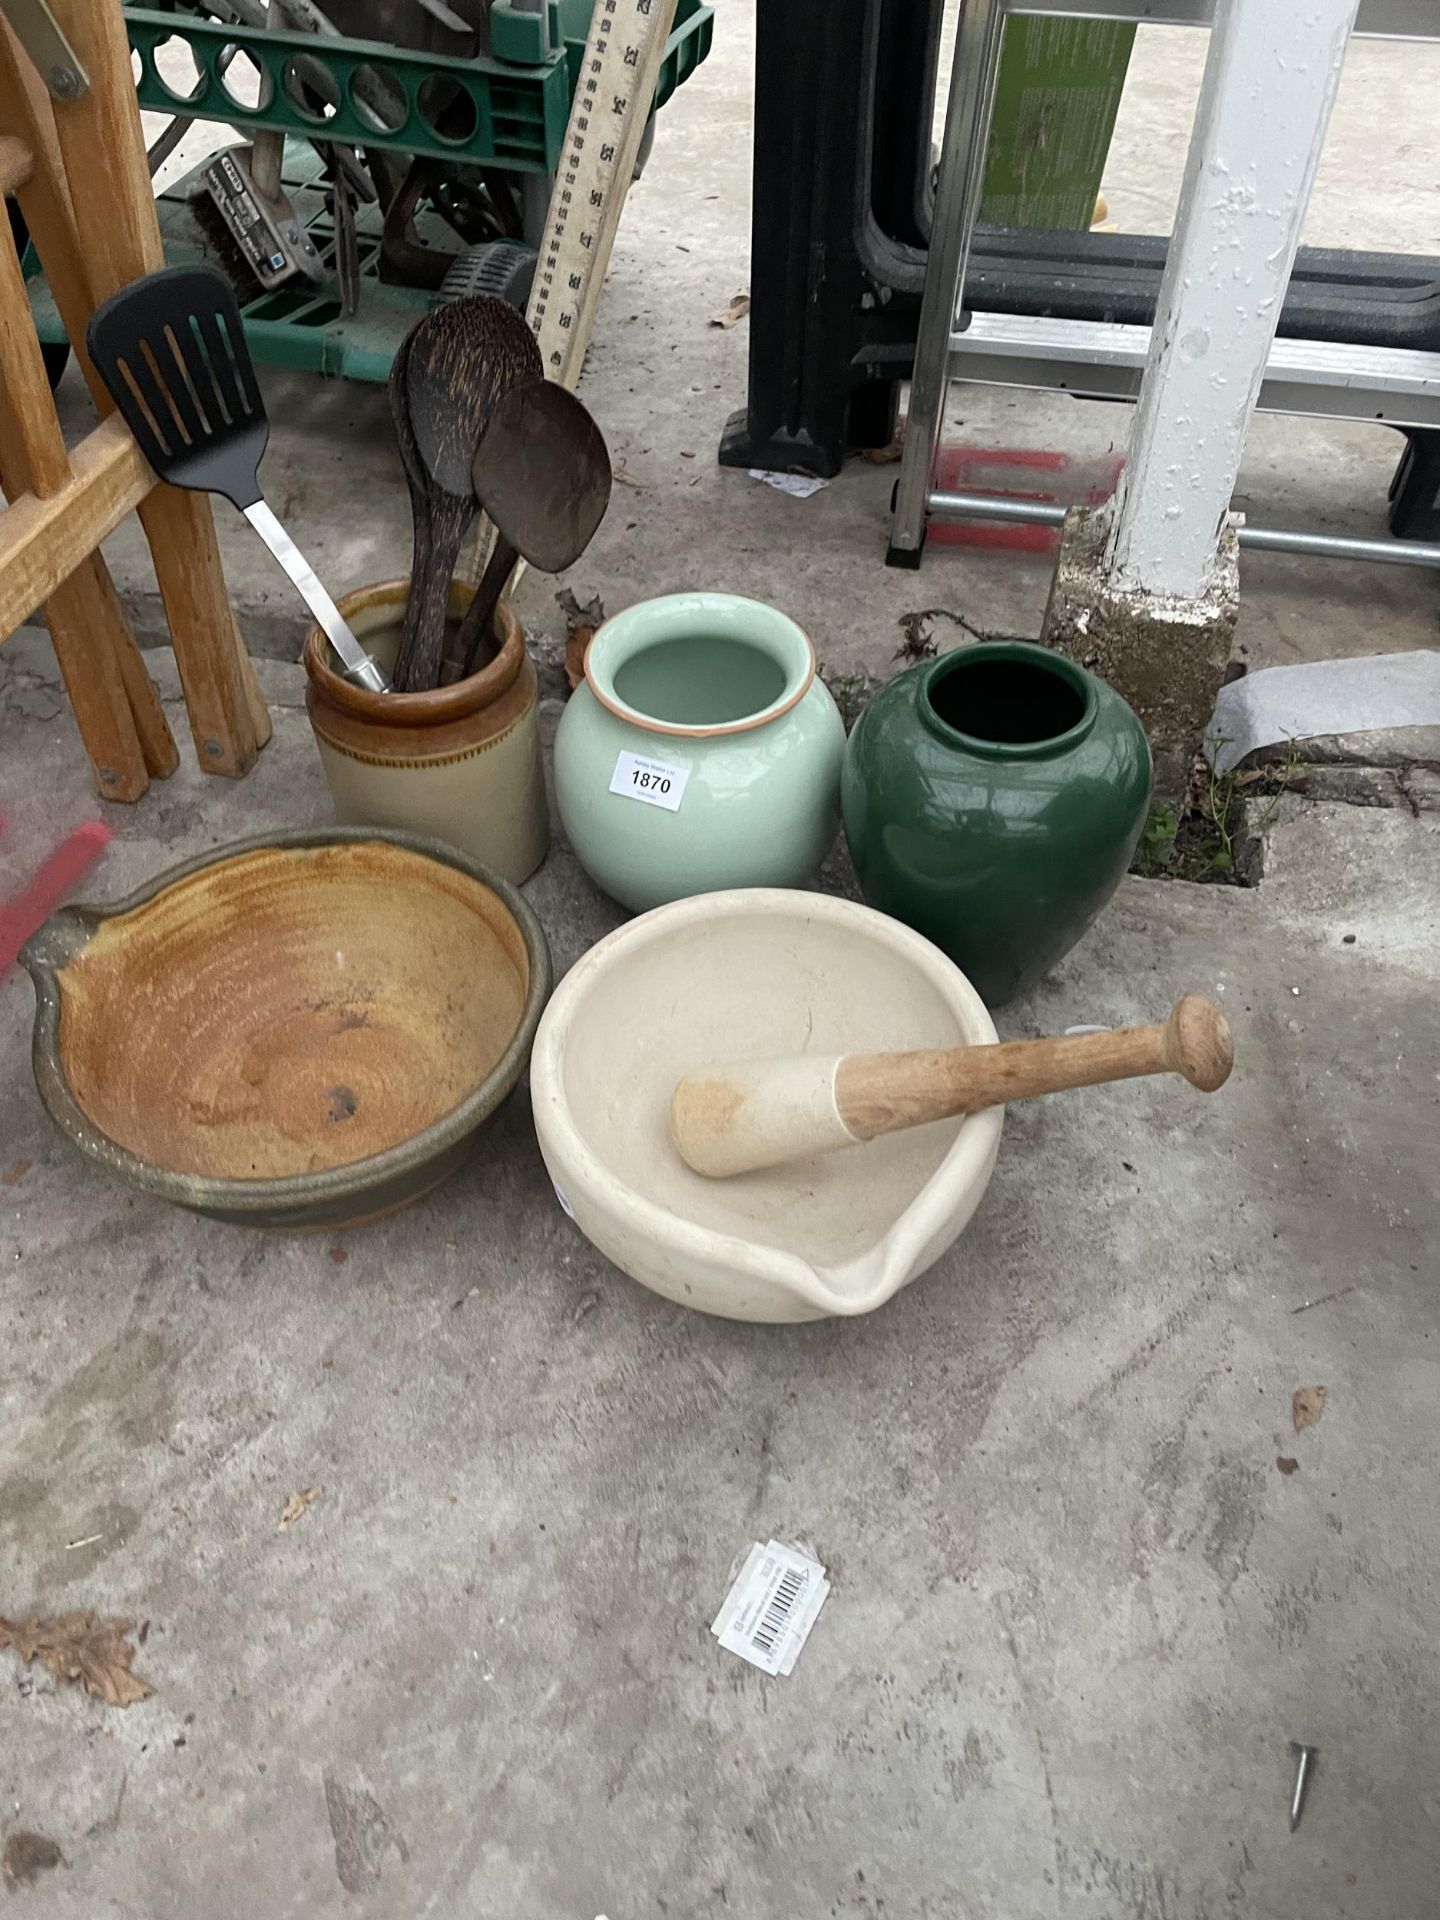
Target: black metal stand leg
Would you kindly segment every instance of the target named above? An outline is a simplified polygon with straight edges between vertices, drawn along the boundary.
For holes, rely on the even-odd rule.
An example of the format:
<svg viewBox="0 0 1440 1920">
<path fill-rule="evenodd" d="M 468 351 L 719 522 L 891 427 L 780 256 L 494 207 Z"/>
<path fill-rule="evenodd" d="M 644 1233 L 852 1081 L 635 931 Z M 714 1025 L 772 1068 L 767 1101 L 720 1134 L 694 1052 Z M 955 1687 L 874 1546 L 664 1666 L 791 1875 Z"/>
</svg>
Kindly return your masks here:
<svg viewBox="0 0 1440 1920">
<path fill-rule="evenodd" d="M 873 380 L 852 390 L 846 430 L 846 445 L 851 449 L 887 447 L 893 439 L 898 425 L 900 382 L 896 380 Z"/>
<path fill-rule="evenodd" d="M 721 444 L 721 464 L 802 469 L 828 478 L 840 469 L 849 407 L 854 325 L 862 288 L 852 237 L 864 145 L 860 128 L 869 111 L 869 81 L 865 71 L 866 18 L 871 0 L 761 0 L 757 21 L 749 380 L 747 409 L 730 420 Z"/>
<path fill-rule="evenodd" d="M 760 0 L 757 33 L 748 405 L 728 422 L 720 449 L 721 464 L 835 475 L 848 448 L 887 445 L 894 432 L 900 380 L 908 373 L 906 335 L 912 340 L 919 293 L 896 295 L 878 285 L 862 261 L 862 241 L 872 256 L 915 245 L 920 236 L 930 165 L 929 125 L 939 0 Z"/>
<path fill-rule="evenodd" d="M 1440 430 L 1425 428 L 1405 429 L 1407 444 L 1390 485 L 1389 527 L 1398 539 L 1440 543 Z"/>
</svg>

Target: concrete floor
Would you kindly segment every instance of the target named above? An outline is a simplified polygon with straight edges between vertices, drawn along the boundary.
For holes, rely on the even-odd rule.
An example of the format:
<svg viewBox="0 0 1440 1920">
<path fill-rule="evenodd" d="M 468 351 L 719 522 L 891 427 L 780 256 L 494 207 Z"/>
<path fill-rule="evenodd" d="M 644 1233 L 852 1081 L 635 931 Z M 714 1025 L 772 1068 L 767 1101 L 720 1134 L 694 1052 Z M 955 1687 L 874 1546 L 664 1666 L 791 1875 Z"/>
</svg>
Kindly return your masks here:
<svg viewBox="0 0 1440 1920">
<path fill-rule="evenodd" d="M 970 1231 L 930 1275 L 869 1321 L 786 1330 L 732 1326 L 661 1304 L 607 1267 L 558 1211 L 520 1098 L 492 1124 L 472 1168 L 416 1209 L 342 1240 L 248 1235 L 137 1200 L 70 1157 L 37 1104 L 28 1072 L 29 982 L 0 981 L 0 1269 L 11 1359 L 0 1392 L 7 1608 L 93 1606 L 152 1622 L 138 1662 L 155 1698 L 118 1713 L 1 1660 L 0 1826 L 46 1833 L 67 1861 L 27 1895 L 43 1915 L 501 1914 L 531 1918 L 860 1912 L 1028 1920 L 1216 1920 L 1225 1912 L 1418 1920 L 1433 1911 L 1435 1792 L 1435 1277 L 1440 815 L 1288 803 L 1256 892 L 1133 881 L 1051 980 L 1003 1016 L 1007 1034 L 1153 1017 L 1182 986 L 1219 994 L 1238 1034 L 1236 1078 L 1210 1103 L 1151 1082 L 1013 1110 L 995 1180 Z M 90 892 L 114 896 L 175 859 L 244 833 L 328 816 L 294 667 L 265 662 L 277 738 L 243 786 L 184 771 L 140 808 L 109 811 L 118 835 Z M 36 639 L 8 648 L 0 747 L 14 819 L 0 848 L 7 891 L 59 827 L 92 811 L 70 725 Z M 717 1649 L 707 1630 L 738 1554 L 771 1534 L 812 1543 L 836 1587 L 792 1678 L 769 1681 Z M 564 967 L 620 917 L 558 849 L 529 890 Z M 1289 1737 L 1318 1742 L 1323 1765 L 1298 1836 L 1285 1828 Z M 1290 1392 L 1317 1382 L 1330 1390 L 1321 1424 L 1293 1433 Z M 322 1488 L 297 1526 L 275 1530 L 291 1493 Z"/>
<path fill-rule="evenodd" d="M 416 1209 L 342 1240 L 246 1235 L 128 1197 L 61 1147 L 29 1080 L 29 982 L 0 978 L 1 1613 L 89 1606 L 151 1623 L 136 1664 L 156 1694 L 121 1713 L 0 1658 L 0 1843 L 22 1829 L 52 1838 L 64 1862 L 10 1893 L 41 1920 L 505 1915 L 507 1920 L 857 1914 L 960 1920 L 1429 1920 L 1437 1871 L 1435 1265 L 1440 1097 L 1440 814 L 1284 801 L 1269 833 L 1266 878 L 1254 892 L 1132 881 L 1057 973 L 1002 1017 L 1007 1035 L 1155 1017 L 1184 986 L 1221 996 L 1238 1036 L 1235 1080 L 1210 1102 L 1152 1082 L 1014 1109 L 992 1187 L 965 1237 L 927 1278 L 866 1322 L 766 1330 L 690 1316 L 643 1293 L 593 1253 L 555 1205 L 520 1097 L 496 1117 L 472 1166 Z M 888 472 L 859 465 L 807 503 L 713 467 L 720 422 L 742 393 L 745 337 L 705 323 L 746 280 L 748 0 L 722 0 L 714 60 L 677 100 L 623 233 L 585 388 L 632 480 L 572 584 L 613 604 L 699 580 L 765 594 L 807 621 L 831 664 L 886 671 L 904 612 L 942 604 L 976 627 L 1033 631 L 1047 566 L 959 552 L 906 576 L 881 568 Z M 273 375 L 272 502 L 337 587 L 400 570 L 407 554 L 405 505 L 378 395 Z M 105 810 L 116 837 L 87 892 L 114 897 L 177 859 L 249 832 L 329 817 L 294 666 L 262 659 L 277 736 L 242 785 L 183 771 L 136 808 Z M 65 828 L 98 811 L 42 636 L 21 635 L 0 656 L 0 894 L 12 893 Z M 1433 578 L 1246 562 L 1245 643 L 1258 660 L 1435 643 Z M 1391 437 L 1275 421 L 1258 426 L 1246 477 L 1258 518 L 1377 528 Z M 792 1677 L 772 1682 L 717 1649 L 708 1629 L 738 1557 L 771 1534 L 812 1544 L 835 1588 Z M 964 395 L 965 432 L 1094 454 L 1124 417 L 1017 396 Z M 559 847 L 529 889 L 562 969 L 619 918 Z M 220 508 L 237 604 L 258 652 L 293 656 L 299 623 L 279 580 Z M 1299 1834 L 1285 1829 L 1292 1737 L 1319 1743 L 1321 1764 Z M 1425 54 L 1375 49 L 1420 133 Z M 143 626 L 154 612 L 132 529 L 111 542 L 117 572 Z M 1148 48 L 1148 112 L 1163 81 L 1178 115 L 1194 68 Z M 529 577 L 521 608 L 542 640 L 559 634 L 551 583 Z M 1290 1393 L 1324 1383 L 1324 1419 L 1296 1435 Z M 275 1529 L 292 1492 L 322 1489 L 296 1526 Z M 1376 145 L 1374 118 L 1348 133 L 1352 157 Z M 1335 191 L 1362 194 L 1358 160 Z"/>
</svg>

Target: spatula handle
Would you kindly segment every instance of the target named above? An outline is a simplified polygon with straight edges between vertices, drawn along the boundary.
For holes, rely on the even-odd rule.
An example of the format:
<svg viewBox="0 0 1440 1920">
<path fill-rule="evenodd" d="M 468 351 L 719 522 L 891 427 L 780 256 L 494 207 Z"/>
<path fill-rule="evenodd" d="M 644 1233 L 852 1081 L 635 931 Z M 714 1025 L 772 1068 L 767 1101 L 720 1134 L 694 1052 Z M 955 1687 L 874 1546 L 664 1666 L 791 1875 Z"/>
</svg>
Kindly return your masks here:
<svg viewBox="0 0 1440 1920">
<path fill-rule="evenodd" d="M 365 651 L 308 562 L 263 498 L 242 510 L 297 589 L 353 679 L 362 686 L 381 693 L 389 689 L 382 673 Z"/>
<path fill-rule="evenodd" d="M 845 1056 L 835 1071 L 835 1104 L 843 1121 L 855 1138 L 862 1139 L 1038 1095 L 1162 1072 L 1178 1072 L 1200 1090 L 1213 1091 L 1227 1079 L 1234 1058 L 1229 1027 L 1216 1005 L 1201 995 L 1181 997 L 1165 1023 L 1138 1028 L 957 1049 Z"/>
</svg>

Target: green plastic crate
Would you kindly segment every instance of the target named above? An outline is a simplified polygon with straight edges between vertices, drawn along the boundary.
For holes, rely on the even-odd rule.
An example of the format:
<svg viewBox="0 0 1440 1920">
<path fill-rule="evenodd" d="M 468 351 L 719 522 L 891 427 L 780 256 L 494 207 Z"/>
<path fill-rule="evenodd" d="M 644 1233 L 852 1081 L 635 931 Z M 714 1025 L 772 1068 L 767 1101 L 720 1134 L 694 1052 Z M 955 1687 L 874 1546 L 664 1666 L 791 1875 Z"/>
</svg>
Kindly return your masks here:
<svg viewBox="0 0 1440 1920">
<path fill-rule="evenodd" d="M 300 278 L 267 293 L 257 287 L 249 298 L 240 295 L 241 313 L 252 356 L 259 363 L 376 383 L 387 381 L 396 346 L 416 320 L 433 305 L 435 295 L 427 290 L 386 284 L 377 277 L 382 220 L 376 207 L 361 207 L 355 212 L 362 284 L 358 313 L 346 317 L 333 283 L 318 287 Z M 334 236 L 319 157 L 306 141 L 287 141 L 282 180 L 325 266 L 333 271 Z M 218 264 L 208 239 L 195 224 L 189 205 L 200 168 L 165 189 L 156 204 L 168 264 Z M 41 340 L 63 340 L 65 335 L 44 283 L 32 290 L 32 306 Z M 455 237 L 434 214 L 421 213 L 417 224 L 424 240 L 456 245 Z"/>
<path fill-rule="evenodd" d="M 263 30 L 135 6 L 124 9 L 131 46 L 141 61 L 137 97 L 145 110 L 234 125 L 238 129 L 270 130 L 522 172 L 553 173 L 562 146 L 574 84 L 589 27 L 590 0 L 552 0 L 553 49 L 527 65 L 490 57 L 450 58 L 353 39 L 331 40 L 300 32 Z M 707 55 L 713 34 L 713 9 L 699 0 L 680 0 L 655 95 L 660 107 Z M 224 50 L 239 47 L 259 71 L 259 100 L 249 106 L 230 91 L 219 63 Z M 161 75 L 156 54 L 166 41 L 186 42 L 198 72 L 193 93 L 181 94 Z M 470 127 L 460 138 L 441 135 L 433 116 L 437 100 L 453 99 L 453 86 L 471 103 Z M 373 94 L 377 78 L 392 105 L 383 115 L 357 93 L 357 80 Z M 509 23 L 539 27 L 542 16 L 508 13 Z M 317 109 L 297 75 L 301 61 L 309 92 L 328 96 Z"/>
<path fill-rule="evenodd" d="M 240 300 L 251 355 L 259 362 L 375 383 L 386 381 L 397 343 L 435 299 L 430 291 L 383 284 L 377 275 L 382 223 L 377 209 L 363 206 L 356 211 L 361 273 L 360 311 L 346 318 L 334 289 L 296 282 Z M 551 0 L 552 42 L 566 41 L 537 73 L 502 62 L 437 62 L 427 55 L 396 56 L 391 49 L 347 40 L 343 60 L 347 89 L 357 68 L 372 63 L 411 74 L 405 97 L 416 102 L 428 75 L 460 69 L 476 93 L 486 92 L 488 120 L 477 107 L 477 127 L 501 128 L 505 145 L 496 152 L 446 143 L 419 149 L 474 163 L 532 171 L 543 140 L 547 156 L 563 139 L 573 85 L 587 33 L 592 0 Z M 155 76 L 154 49 L 178 32 L 183 39 L 212 23 L 128 7 L 125 15 L 145 69 L 139 88 L 141 105 L 155 111 L 268 127 L 278 123 L 268 115 L 236 111 L 229 98 L 182 101 Z M 333 268 L 333 235 L 318 156 L 309 142 L 318 128 L 305 118 L 301 137 L 287 139 L 282 179 L 325 265 Z M 680 0 L 654 99 L 660 109 L 707 56 L 713 38 L 713 8 L 700 0 Z M 157 209 L 168 264 L 214 264 L 214 255 L 189 210 L 199 168 L 160 194 Z M 31 249 L 25 262 L 37 332 L 47 345 L 64 345 L 65 331 Z M 204 34 L 206 49 L 196 55 L 212 90 L 222 84 L 213 71 L 219 47 L 260 38 L 235 26 Z M 274 36 L 281 71 L 291 46 L 299 40 L 307 57 L 336 49 L 309 36 Z M 453 248 L 456 239 L 436 216 L 421 213 L 421 237 Z M 413 150 L 410 138 L 381 139 L 365 120 L 354 141 Z M 342 139 L 338 113 L 323 132 Z M 562 103 L 552 129 L 550 96 Z M 504 89 L 497 97 L 495 74 L 504 76 Z M 411 60 L 424 69 L 417 83 Z"/>
</svg>

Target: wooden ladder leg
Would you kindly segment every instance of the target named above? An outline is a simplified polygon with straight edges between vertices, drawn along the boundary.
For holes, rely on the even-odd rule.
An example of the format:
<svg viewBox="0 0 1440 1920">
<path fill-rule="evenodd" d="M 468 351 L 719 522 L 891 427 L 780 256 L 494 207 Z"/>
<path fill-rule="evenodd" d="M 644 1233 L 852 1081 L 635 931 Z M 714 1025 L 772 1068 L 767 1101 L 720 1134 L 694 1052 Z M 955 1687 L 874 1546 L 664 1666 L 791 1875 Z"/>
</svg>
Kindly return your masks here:
<svg viewBox="0 0 1440 1920">
<path fill-rule="evenodd" d="M 42 82 L 4 22 L 0 19 L 0 122 L 17 131 L 31 155 L 32 173 L 16 194 L 81 369 L 101 417 L 113 414 L 113 403 L 91 366 L 84 345 L 84 327 L 96 302 L 85 276 L 71 222 L 71 209 L 49 99 Z M 135 721 L 151 770 L 159 775 L 172 771 L 179 758 L 141 655 L 131 642 L 119 643 L 120 661 Z"/>
<path fill-rule="evenodd" d="M 209 498 L 160 484 L 136 510 L 150 550 L 202 770 L 237 777 L 246 773 L 273 734 L 269 711 L 237 623 L 225 580 Z M 226 728 L 209 728 L 201 723 L 206 715 L 230 717 L 228 731 L 237 743 L 248 741 L 241 759 L 234 759 L 226 744 Z"/>
<path fill-rule="evenodd" d="M 31 175 L 14 191 L 37 251 L 42 255 L 66 327 L 82 330 L 92 303 L 77 264 L 69 222 L 69 204 L 48 94 L 4 22 L 0 18 L 0 122 L 18 132 L 31 157 Z M 152 775 L 174 774 L 180 756 L 129 624 L 112 633 L 144 757 Z M 113 404 L 87 360 L 82 337 L 76 357 L 93 394 L 98 394 L 102 415 L 113 412 Z M 103 575 L 112 600 L 108 569 L 96 554 L 96 572 Z"/>
<path fill-rule="evenodd" d="M 47 624 L 78 727 L 100 792 L 106 798 L 131 802 L 146 791 L 149 772 L 173 770 L 176 752 L 156 702 L 159 734 L 142 741 L 120 663 L 122 647 L 135 654 L 134 644 L 98 553 L 92 553 L 70 577 L 58 584 L 46 603 Z M 26 493 L 48 499 L 62 490 L 70 478 L 69 464 L 32 320 L 18 258 L 7 232 L 0 235 L 0 484 L 11 501 Z M 18 140 L 0 137 L 0 196 L 28 176 L 31 158 Z"/>
<path fill-rule="evenodd" d="M 270 717 L 236 624 L 225 583 L 210 506 L 203 497 L 161 485 L 136 510 L 148 542 L 172 640 L 200 764 L 203 771 L 239 777 L 248 771 L 271 735 Z"/>
<path fill-rule="evenodd" d="M 115 650 L 130 709 L 150 776 L 163 779 L 174 773 L 179 763 L 179 752 L 156 689 L 131 629 L 103 556 L 97 550 L 73 578 L 78 582 L 88 576 L 93 583 L 84 587 L 96 623 L 115 636 Z"/>
<path fill-rule="evenodd" d="M 117 0 L 72 0 L 53 10 L 92 81 L 86 93 L 54 110 L 41 81 L 6 29 L 0 28 L 0 114 L 32 148 L 36 173 L 22 205 L 63 321 L 102 416 L 114 407 L 83 351 L 85 326 L 96 304 L 123 285 L 164 263 L 146 165 L 123 16 Z M 247 772 L 270 733 L 270 720 L 229 603 L 208 499 L 158 486 L 139 510 L 171 631 L 201 768 L 236 776 Z"/>
<path fill-rule="evenodd" d="M 150 769 L 134 720 L 117 657 L 101 626 L 103 598 L 88 561 L 56 589 L 44 607 L 47 627 L 73 713 L 93 771 L 97 792 L 108 801 L 132 802 L 148 790 Z"/>
</svg>

